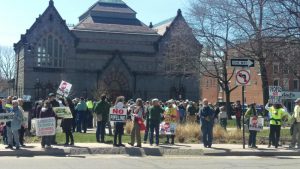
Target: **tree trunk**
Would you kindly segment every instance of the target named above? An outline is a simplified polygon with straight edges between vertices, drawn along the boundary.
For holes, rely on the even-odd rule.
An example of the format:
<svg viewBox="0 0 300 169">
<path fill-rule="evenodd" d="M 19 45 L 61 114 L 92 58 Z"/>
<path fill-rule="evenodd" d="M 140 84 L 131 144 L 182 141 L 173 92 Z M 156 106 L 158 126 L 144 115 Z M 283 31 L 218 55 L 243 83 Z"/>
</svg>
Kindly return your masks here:
<svg viewBox="0 0 300 169">
<path fill-rule="evenodd" d="M 263 99 L 263 104 L 266 105 L 268 101 L 269 97 L 269 91 L 268 86 L 269 88 L 268 77 L 267 72 L 265 64 L 265 61 L 264 60 L 260 60 L 259 62 L 260 66 L 261 79 L 262 83 Z"/>
<path fill-rule="evenodd" d="M 231 93 L 228 87 L 227 86 L 225 90 L 226 104 L 226 110 L 228 117 L 228 119 L 231 119 L 231 113 L 232 109 L 230 101 L 230 95 Z"/>
</svg>

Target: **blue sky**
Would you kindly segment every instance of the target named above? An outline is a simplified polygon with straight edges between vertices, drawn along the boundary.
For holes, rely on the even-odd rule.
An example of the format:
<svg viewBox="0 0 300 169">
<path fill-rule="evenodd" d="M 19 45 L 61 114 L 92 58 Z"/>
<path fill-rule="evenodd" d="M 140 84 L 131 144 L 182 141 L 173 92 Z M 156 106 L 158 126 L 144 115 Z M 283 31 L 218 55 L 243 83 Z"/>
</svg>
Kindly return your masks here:
<svg viewBox="0 0 300 169">
<path fill-rule="evenodd" d="M 48 7 L 49 0 L 1 0 L 0 11 L 1 24 L 0 31 L 0 45 L 11 46 L 20 39 L 20 35 L 24 33 L 34 22 L 37 17 Z M 148 25 L 152 21 L 154 24 L 169 18 L 175 16 L 178 8 L 182 9 L 184 13 L 188 5 L 188 0 L 122 0 L 126 3 L 134 10 L 138 13 L 137 17 L 143 22 Z M 57 8 L 61 15 L 66 21 L 69 24 L 78 24 L 78 17 L 83 13 L 93 4 L 98 0 L 54 0 L 55 7 Z"/>
</svg>

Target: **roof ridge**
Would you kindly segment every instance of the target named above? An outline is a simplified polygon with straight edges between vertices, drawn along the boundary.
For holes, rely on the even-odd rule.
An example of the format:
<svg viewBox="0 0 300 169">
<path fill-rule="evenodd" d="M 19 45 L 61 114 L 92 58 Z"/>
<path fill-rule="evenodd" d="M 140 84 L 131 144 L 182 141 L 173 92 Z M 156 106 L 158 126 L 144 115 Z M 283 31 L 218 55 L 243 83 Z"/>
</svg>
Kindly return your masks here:
<svg viewBox="0 0 300 169">
<path fill-rule="evenodd" d="M 153 25 L 154 28 L 165 24 L 169 22 L 175 21 L 173 20 L 177 17 L 175 16 L 170 18 L 169 18 L 162 21 L 158 23 Z"/>
</svg>

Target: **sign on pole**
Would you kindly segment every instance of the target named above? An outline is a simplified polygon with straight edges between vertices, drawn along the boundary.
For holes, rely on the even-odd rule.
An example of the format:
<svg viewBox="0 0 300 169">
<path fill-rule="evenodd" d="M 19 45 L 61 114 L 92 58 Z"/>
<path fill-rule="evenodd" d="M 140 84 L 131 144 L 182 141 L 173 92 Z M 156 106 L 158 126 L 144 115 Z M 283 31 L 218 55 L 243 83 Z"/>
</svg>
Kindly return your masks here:
<svg viewBox="0 0 300 169">
<path fill-rule="evenodd" d="M 240 58 L 236 59 L 231 59 L 231 66 L 234 67 L 253 67 L 255 66 L 255 62 L 254 59 L 247 59 L 243 58 Z"/>
<path fill-rule="evenodd" d="M 57 94 L 65 97 L 69 97 L 68 96 L 70 93 L 72 86 L 73 85 L 65 81 L 62 81 L 57 91 Z"/>
<path fill-rule="evenodd" d="M 53 117 L 49 118 L 44 118 L 36 119 L 36 136 L 50 136 L 55 135 L 56 129 L 56 125 L 55 118 Z"/>
<path fill-rule="evenodd" d="M 249 124 L 249 130 L 259 131 L 263 130 L 264 122 L 264 118 L 260 117 L 250 117 Z"/>
<path fill-rule="evenodd" d="M 60 118 L 69 119 L 73 118 L 72 114 L 69 107 L 53 107 L 53 111 L 55 112 L 56 116 Z"/>
<path fill-rule="evenodd" d="M 127 110 L 125 107 L 124 109 L 110 108 L 110 115 L 109 117 L 111 122 L 126 122 L 127 118 Z"/>
<path fill-rule="evenodd" d="M 269 103 L 274 104 L 281 104 L 282 102 L 282 88 L 279 86 L 269 86 Z"/>
<path fill-rule="evenodd" d="M 250 70 L 243 69 L 241 70 L 236 70 L 236 84 L 239 85 L 250 85 L 250 78 L 251 80 Z"/>
</svg>

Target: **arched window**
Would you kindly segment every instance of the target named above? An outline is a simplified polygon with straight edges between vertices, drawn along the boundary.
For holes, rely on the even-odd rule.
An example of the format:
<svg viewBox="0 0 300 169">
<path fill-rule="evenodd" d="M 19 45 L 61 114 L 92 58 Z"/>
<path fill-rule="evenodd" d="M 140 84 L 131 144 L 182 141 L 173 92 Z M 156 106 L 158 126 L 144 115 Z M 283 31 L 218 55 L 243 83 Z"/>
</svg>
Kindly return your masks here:
<svg viewBox="0 0 300 169">
<path fill-rule="evenodd" d="M 46 37 L 43 37 L 38 44 L 37 52 L 36 65 L 37 67 L 54 68 L 63 68 L 64 66 L 64 56 L 63 45 L 60 40 L 56 37 L 50 34 Z"/>
</svg>

